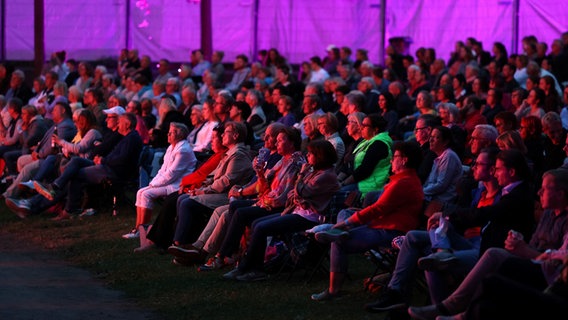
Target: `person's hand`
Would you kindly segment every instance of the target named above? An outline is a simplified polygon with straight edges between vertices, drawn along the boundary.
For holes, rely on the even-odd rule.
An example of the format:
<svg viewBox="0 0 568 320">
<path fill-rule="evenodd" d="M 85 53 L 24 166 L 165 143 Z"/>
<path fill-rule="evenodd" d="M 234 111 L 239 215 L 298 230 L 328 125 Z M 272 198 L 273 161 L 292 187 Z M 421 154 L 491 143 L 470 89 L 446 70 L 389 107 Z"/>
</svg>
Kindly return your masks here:
<svg viewBox="0 0 568 320">
<path fill-rule="evenodd" d="M 59 139 L 57 134 L 53 134 L 51 138 L 52 143 L 56 145 L 60 145 L 60 139 Z"/>
<path fill-rule="evenodd" d="M 236 185 L 235 185 L 229 190 L 228 195 L 229 198 L 233 197 L 237 198 L 240 197 L 238 190 L 240 187 Z"/>
<path fill-rule="evenodd" d="M 201 189 L 193 189 L 195 190 L 191 190 L 189 194 L 193 196 L 205 194 L 205 192 Z"/>
<path fill-rule="evenodd" d="M 430 230 L 439 226 L 439 220 L 441 215 L 442 217 L 442 212 L 434 212 L 429 218 L 427 224 L 427 230 Z"/>
<path fill-rule="evenodd" d="M 36 151 L 32 151 L 31 156 L 34 161 L 39 159 L 39 156 L 37 152 Z"/>
<path fill-rule="evenodd" d="M 95 165 L 100 165 L 102 163 L 102 159 L 104 159 L 100 156 L 96 156 L 93 159 L 93 163 L 94 161 Z"/>
<path fill-rule="evenodd" d="M 523 239 L 523 238 L 522 234 L 514 230 L 510 230 L 505 241 L 505 245 L 504 246 L 506 250 L 513 252 L 520 250 L 526 245 L 526 243 Z"/>
</svg>

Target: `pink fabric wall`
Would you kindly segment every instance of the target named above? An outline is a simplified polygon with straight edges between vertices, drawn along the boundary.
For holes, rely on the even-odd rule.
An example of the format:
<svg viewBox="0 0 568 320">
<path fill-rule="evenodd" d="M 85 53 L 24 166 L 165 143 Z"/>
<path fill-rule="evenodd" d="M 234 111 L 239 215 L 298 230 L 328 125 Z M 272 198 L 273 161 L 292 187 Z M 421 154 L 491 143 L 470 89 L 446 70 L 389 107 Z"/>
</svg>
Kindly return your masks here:
<svg viewBox="0 0 568 320">
<path fill-rule="evenodd" d="M 315 0 L 305 1 L 283 0 L 259 0 L 258 49 L 275 47 L 293 63 L 298 63 L 314 55 L 324 56 L 326 47 L 330 44 L 368 49 L 373 63 L 378 61 L 380 30 L 379 20 L 380 0 Z M 483 42 L 486 49 L 490 51 L 493 41 L 503 42 L 511 53 L 513 0 L 465 0 L 457 1 L 435 0 L 414 0 L 410 1 L 387 1 L 386 20 L 386 39 L 396 36 L 409 36 L 413 41 L 409 50 L 413 54 L 420 46 L 436 48 L 438 56 L 447 60 L 456 40 L 472 36 Z M 126 0 L 69 1 L 65 0 L 45 0 L 46 30 L 45 34 L 46 54 L 63 49 L 68 50 L 68 57 L 79 60 L 115 57 L 126 44 Z M 173 61 L 188 61 L 190 51 L 200 46 L 200 0 L 131 0 L 130 47 L 139 49 L 140 53 L 150 55 L 152 59 L 167 58 Z M 226 51 L 226 61 L 231 62 L 237 54 L 243 53 L 251 57 L 253 50 L 253 16 L 254 0 L 212 0 L 213 49 Z M 568 30 L 568 7 L 561 2 L 550 0 L 520 0 L 520 38 L 531 33 L 549 44 L 563 32 Z M 33 60 L 33 0 L 6 1 L 6 51 L 8 60 Z"/>
</svg>

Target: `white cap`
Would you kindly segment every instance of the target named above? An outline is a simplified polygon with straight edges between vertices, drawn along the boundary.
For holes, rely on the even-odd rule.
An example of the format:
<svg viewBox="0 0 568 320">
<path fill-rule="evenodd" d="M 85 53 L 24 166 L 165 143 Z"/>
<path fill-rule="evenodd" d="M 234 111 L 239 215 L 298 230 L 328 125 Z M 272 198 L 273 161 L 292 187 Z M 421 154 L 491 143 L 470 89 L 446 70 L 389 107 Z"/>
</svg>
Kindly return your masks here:
<svg viewBox="0 0 568 320">
<path fill-rule="evenodd" d="M 326 51 L 330 51 L 338 47 L 334 46 L 336 45 L 331 44 L 327 46 Z"/>
<path fill-rule="evenodd" d="M 127 112 L 125 110 L 124 108 L 120 106 L 117 106 L 110 109 L 103 110 L 104 113 L 107 114 L 112 114 L 121 115 Z"/>
</svg>

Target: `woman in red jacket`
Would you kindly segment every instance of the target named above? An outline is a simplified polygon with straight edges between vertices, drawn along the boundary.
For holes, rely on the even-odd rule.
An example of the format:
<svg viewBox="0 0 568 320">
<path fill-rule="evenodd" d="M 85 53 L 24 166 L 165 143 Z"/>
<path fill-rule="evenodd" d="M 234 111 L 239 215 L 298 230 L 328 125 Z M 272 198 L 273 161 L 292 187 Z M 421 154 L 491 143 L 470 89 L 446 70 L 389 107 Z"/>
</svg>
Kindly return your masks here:
<svg viewBox="0 0 568 320">
<path fill-rule="evenodd" d="M 338 296 L 348 269 L 348 255 L 354 253 L 361 253 L 371 249 L 383 246 L 390 246 L 392 239 L 414 229 L 418 228 L 423 201 L 422 185 L 416 171 L 421 161 L 422 155 L 419 144 L 413 142 L 401 142 L 394 145 L 394 153 L 391 161 L 393 173 L 382 194 L 376 202 L 360 211 L 354 212 L 349 209 L 339 212 L 338 221 L 330 230 L 316 233 L 314 238 L 321 242 L 331 243 L 330 260 L 330 283 L 329 288 L 320 293 L 311 295 L 312 300 L 319 301 L 330 300 Z M 344 216 L 351 214 L 346 220 Z"/>
</svg>

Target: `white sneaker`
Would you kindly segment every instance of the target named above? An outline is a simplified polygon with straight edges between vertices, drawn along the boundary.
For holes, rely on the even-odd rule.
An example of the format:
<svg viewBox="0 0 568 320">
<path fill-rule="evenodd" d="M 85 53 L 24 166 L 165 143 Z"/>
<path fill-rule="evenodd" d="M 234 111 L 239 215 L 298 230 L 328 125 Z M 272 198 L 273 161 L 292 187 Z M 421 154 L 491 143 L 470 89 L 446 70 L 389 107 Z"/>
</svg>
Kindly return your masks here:
<svg viewBox="0 0 568 320">
<path fill-rule="evenodd" d="M 33 180 L 31 180 L 24 182 L 20 182 L 19 185 L 24 187 L 28 187 L 26 188 L 33 190 L 35 189 Z"/>
<path fill-rule="evenodd" d="M 135 228 L 128 233 L 123 235 L 122 234 L 122 238 L 127 239 L 132 239 L 139 238 L 139 230 Z"/>
<path fill-rule="evenodd" d="M 87 208 L 89 209 L 86 209 L 78 216 L 83 217 L 88 216 L 92 216 L 96 214 L 96 210 L 92 208 Z"/>
</svg>

